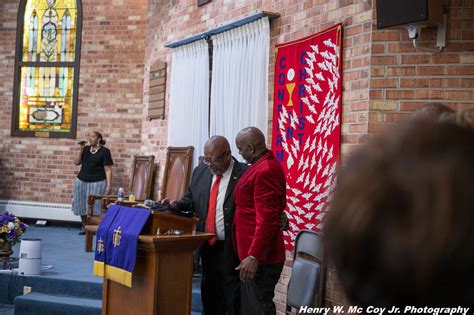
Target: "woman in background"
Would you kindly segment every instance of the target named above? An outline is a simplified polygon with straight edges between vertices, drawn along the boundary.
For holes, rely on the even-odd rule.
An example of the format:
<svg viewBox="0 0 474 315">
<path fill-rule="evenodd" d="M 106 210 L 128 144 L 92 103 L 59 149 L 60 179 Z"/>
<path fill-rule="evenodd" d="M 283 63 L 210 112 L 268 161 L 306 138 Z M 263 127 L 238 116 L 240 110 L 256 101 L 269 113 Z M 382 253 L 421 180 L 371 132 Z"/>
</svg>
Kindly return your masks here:
<svg viewBox="0 0 474 315">
<path fill-rule="evenodd" d="M 75 185 L 72 206 L 73 214 L 81 216 L 82 226 L 79 235 L 84 235 L 85 231 L 84 227 L 87 213 L 87 200 L 89 195 L 96 195 L 111 194 L 111 189 L 112 169 L 113 161 L 111 155 L 110 150 L 104 146 L 106 142 L 98 131 L 94 131 L 89 134 L 89 145 L 84 141 L 79 142 L 80 148 L 75 157 L 74 161 L 75 165 L 81 165 L 81 169 L 75 181 Z M 94 206 L 94 215 L 101 216 L 101 204 L 97 202 Z"/>
</svg>

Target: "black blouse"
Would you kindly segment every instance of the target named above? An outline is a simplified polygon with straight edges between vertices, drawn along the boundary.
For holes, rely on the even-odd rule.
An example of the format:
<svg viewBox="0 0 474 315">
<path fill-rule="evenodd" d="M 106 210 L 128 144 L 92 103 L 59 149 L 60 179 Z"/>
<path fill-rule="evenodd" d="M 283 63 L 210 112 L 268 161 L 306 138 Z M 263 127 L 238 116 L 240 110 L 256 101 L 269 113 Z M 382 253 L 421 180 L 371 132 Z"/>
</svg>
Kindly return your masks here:
<svg viewBox="0 0 474 315">
<path fill-rule="evenodd" d="M 106 176 L 104 166 L 109 165 L 113 165 L 113 162 L 110 151 L 108 148 L 101 146 L 98 151 L 94 154 L 90 152 L 91 147 L 86 145 L 83 151 L 81 160 L 82 162 L 82 166 L 80 171 L 77 177 L 81 180 L 85 182 L 96 182 L 101 181 L 106 179 Z"/>
</svg>

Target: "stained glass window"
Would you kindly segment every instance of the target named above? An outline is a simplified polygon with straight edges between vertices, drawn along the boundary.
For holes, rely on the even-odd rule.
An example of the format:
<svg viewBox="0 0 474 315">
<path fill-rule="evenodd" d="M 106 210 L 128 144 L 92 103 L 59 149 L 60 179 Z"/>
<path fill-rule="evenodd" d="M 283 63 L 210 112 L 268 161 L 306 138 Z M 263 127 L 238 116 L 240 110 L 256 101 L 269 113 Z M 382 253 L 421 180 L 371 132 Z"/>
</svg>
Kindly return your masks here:
<svg viewBox="0 0 474 315">
<path fill-rule="evenodd" d="M 19 16 L 23 16 L 23 20 L 18 21 L 17 49 L 15 75 L 14 108 L 12 117 L 12 135 L 21 136 L 52 137 L 75 137 L 76 130 L 77 98 L 82 14 L 80 0 L 22 0 L 20 7 L 21 11 Z"/>
</svg>

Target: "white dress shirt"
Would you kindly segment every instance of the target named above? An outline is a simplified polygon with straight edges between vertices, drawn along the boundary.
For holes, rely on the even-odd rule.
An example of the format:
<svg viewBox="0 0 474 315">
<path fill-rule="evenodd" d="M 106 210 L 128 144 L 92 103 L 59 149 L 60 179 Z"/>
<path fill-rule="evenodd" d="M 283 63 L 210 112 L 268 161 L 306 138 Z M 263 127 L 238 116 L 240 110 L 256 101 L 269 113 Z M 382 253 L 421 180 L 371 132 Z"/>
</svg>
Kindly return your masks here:
<svg viewBox="0 0 474 315">
<path fill-rule="evenodd" d="M 225 240 L 224 217 L 224 213 L 223 209 L 225 197 L 227 189 L 230 179 L 234 164 L 233 158 L 228 168 L 222 175 L 221 182 L 220 180 L 219 186 L 216 207 L 216 239 L 219 240 Z M 212 185 L 216 179 L 216 175 L 213 175 L 211 186 L 212 188 Z"/>
</svg>

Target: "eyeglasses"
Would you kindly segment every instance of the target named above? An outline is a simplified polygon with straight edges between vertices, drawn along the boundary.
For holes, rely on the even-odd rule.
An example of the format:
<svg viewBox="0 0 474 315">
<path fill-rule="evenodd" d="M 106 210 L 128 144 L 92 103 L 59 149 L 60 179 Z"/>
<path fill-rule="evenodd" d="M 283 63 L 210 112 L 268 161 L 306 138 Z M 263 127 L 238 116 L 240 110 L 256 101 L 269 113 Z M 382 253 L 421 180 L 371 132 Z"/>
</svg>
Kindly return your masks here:
<svg viewBox="0 0 474 315">
<path fill-rule="evenodd" d="M 205 163 L 207 165 L 212 164 L 216 164 L 221 162 L 224 161 L 225 158 L 228 152 L 229 151 L 224 151 L 220 156 L 214 159 L 206 158 L 203 159 L 203 163 Z"/>
</svg>

